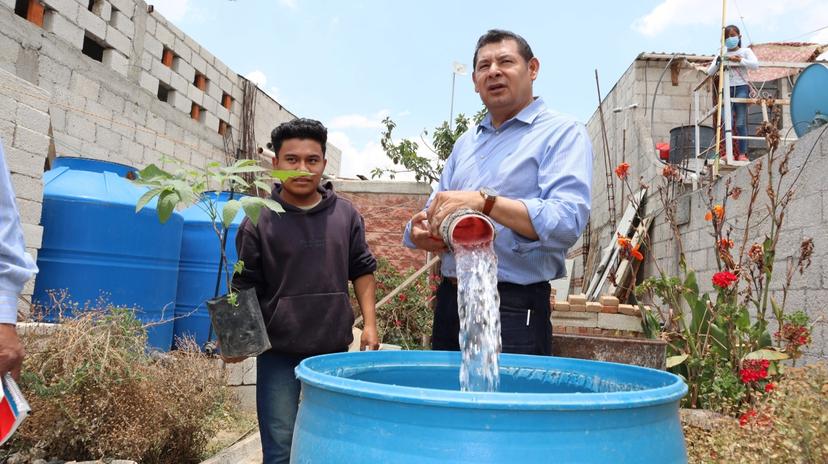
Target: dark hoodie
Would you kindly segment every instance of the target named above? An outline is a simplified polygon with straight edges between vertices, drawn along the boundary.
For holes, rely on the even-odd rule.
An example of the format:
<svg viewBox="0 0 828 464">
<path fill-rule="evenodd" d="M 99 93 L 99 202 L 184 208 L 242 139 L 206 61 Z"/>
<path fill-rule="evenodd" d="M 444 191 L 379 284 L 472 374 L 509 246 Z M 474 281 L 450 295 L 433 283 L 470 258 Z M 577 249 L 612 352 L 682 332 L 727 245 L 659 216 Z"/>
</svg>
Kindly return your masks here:
<svg viewBox="0 0 828 464">
<path fill-rule="evenodd" d="M 281 185 L 276 184 L 271 197 L 285 208 L 285 212 L 277 214 L 269 210 L 263 210 L 256 226 L 246 217 L 240 227 L 236 239 L 239 258 L 244 261 L 244 271 L 233 279 L 233 285 L 240 289 L 255 287 L 272 347 L 278 352 L 308 355 L 344 351 L 352 341 L 353 310 L 348 297 L 348 281 L 376 271 L 376 261 L 366 244 L 363 219 L 350 202 L 336 195 L 331 184 L 320 186 L 322 201 L 307 212 L 283 201 L 280 195 Z"/>
</svg>

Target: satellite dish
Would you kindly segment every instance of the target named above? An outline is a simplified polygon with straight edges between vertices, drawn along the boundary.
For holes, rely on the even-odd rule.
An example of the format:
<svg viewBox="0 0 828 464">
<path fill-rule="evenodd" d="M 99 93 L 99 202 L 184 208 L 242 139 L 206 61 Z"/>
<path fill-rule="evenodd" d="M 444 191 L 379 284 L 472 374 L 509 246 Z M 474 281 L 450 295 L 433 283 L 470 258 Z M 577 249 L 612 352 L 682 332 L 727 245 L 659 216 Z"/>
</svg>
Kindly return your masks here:
<svg viewBox="0 0 828 464">
<path fill-rule="evenodd" d="M 828 90 L 828 64 L 822 63 L 814 63 L 803 70 L 798 76 L 791 95 L 790 113 L 795 132 L 798 137 L 802 137 L 811 130 L 824 124 L 828 123 Z"/>
</svg>

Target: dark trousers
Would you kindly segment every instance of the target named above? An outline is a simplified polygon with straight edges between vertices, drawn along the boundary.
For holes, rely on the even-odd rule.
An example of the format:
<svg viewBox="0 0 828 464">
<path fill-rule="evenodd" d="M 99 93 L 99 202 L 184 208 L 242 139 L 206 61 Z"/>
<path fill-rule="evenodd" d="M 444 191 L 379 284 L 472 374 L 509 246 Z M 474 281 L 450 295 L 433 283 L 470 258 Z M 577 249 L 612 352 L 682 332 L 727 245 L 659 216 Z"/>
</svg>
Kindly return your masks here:
<svg viewBox="0 0 828 464">
<path fill-rule="evenodd" d="M 269 350 L 257 356 L 257 384 L 256 389 L 257 411 L 262 447 L 264 464 L 285 464 L 289 462 L 294 425 L 298 410 L 300 391 L 300 383 L 297 379 L 294 370 L 304 357 L 300 356 L 280 353 Z"/>
<path fill-rule="evenodd" d="M 535 284 L 521 285 L 506 283 L 499 283 L 502 352 L 509 353 L 544 355 L 551 355 L 552 329 L 550 318 L 550 286 L 547 281 Z M 432 337 L 432 350 L 460 351 L 459 336 L 460 324 L 458 312 L 457 283 L 444 278 L 437 291 L 435 313 Z"/>
</svg>

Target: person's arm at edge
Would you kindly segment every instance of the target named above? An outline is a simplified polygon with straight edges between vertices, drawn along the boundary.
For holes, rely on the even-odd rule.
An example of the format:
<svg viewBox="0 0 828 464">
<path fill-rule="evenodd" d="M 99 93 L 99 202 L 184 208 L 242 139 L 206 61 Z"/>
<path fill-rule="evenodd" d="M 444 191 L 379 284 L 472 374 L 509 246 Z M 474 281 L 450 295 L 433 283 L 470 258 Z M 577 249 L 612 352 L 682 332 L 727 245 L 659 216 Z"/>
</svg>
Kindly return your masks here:
<svg viewBox="0 0 828 464">
<path fill-rule="evenodd" d="M 362 313 L 364 326 L 360 343 L 360 350 L 377 350 L 379 347 L 379 342 L 376 319 L 376 281 L 373 273 L 369 273 L 358 277 L 353 281 L 354 291 Z"/>
</svg>

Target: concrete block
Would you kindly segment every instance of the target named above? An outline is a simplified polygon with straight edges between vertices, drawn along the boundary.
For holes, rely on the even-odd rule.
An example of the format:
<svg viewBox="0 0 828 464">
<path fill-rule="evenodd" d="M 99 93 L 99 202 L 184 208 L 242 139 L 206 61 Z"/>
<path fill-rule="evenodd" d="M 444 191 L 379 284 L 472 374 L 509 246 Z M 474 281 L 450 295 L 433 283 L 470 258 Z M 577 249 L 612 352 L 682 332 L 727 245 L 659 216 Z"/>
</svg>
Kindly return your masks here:
<svg viewBox="0 0 828 464">
<path fill-rule="evenodd" d="M 172 69 L 166 66 L 159 59 L 152 62 L 152 69 L 150 70 L 151 74 L 155 77 L 160 81 L 166 84 L 170 84 L 172 77 Z"/>
<path fill-rule="evenodd" d="M 157 136 L 155 132 L 144 128 L 138 127 L 135 134 L 135 139 L 136 143 L 146 146 L 154 148 L 156 144 L 156 140 Z"/>
<path fill-rule="evenodd" d="M 221 75 L 213 65 L 206 61 L 204 74 L 206 74 L 209 80 L 220 84 Z M 204 59 L 203 55 L 201 59 Z M 198 67 L 195 68 L 198 69 Z"/>
<path fill-rule="evenodd" d="M 617 306 L 619 305 L 619 301 L 617 297 L 609 295 L 604 295 L 599 298 L 599 303 L 603 306 Z"/>
<path fill-rule="evenodd" d="M 70 82 L 69 89 L 76 95 L 93 100 L 97 100 L 99 96 L 100 86 L 98 82 L 87 77 L 79 72 L 75 71 L 72 75 Z"/>
<path fill-rule="evenodd" d="M 177 73 L 173 72 L 172 74 L 171 85 L 177 92 L 185 96 L 187 95 L 188 88 L 191 84 L 185 79 Z"/>
<path fill-rule="evenodd" d="M 131 55 L 132 49 L 132 43 L 130 38 L 116 28 L 108 24 L 106 31 L 106 37 L 105 39 L 108 44 L 123 54 L 128 56 Z"/>
<path fill-rule="evenodd" d="M 238 85 L 234 85 L 231 91 L 231 95 L 233 98 L 235 102 L 239 102 L 243 100 L 243 92 L 242 88 Z M 239 81 L 238 76 L 237 75 L 236 81 L 238 82 Z"/>
<path fill-rule="evenodd" d="M 609 305 L 607 306 L 601 305 L 601 308 L 599 312 L 605 313 L 612 314 L 618 313 L 618 306 L 613 306 Z"/>
<path fill-rule="evenodd" d="M 26 247 L 38 249 L 42 246 L 43 226 L 23 223 L 21 225 L 23 231 Z M 42 199 L 42 183 L 38 179 L 37 183 L 41 185 L 41 201 Z"/>
<path fill-rule="evenodd" d="M 17 198 L 16 201 L 21 222 L 31 224 L 39 224 L 41 215 L 41 203 L 35 201 Z"/>
<path fill-rule="evenodd" d="M 188 62 L 183 59 L 179 59 L 174 61 L 173 66 L 173 70 L 184 78 L 187 82 L 192 83 L 194 79 L 195 73 L 195 69 Z"/>
<path fill-rule="evenodd" d="M 643 331 L 640 319 L 634 316 L 630 316 L 622 314 L 614 314 L 598 313 L 598 328 L 609 330 L 621 330 L 639 332 Z"/>
<path fill-rule="evenodd" d="M 158 88 L 159 82 L 158 78 L 150 74 L 146 71 L 142 70 L 139 77 L 139 82 L 140 86 L 152 94 L 157 95 Z"/>
<path fill-rule="evenodd" d="M 230 112 L 224 107 L 220 105 L 218 105 L 216 109 L 216 114 L 219 119 L 226 121 L 224 122 L 229 122 L 230 118 Z"/>
<path fill-rule="evenodd" d="M 95 132 L 95 124 L 86 116 L 74 111 L 67 114 L 66 127 L 66 132 L 76 137 L 83 139 L 88 139 L 94 136 Z"/>
<path fill-rule="evenodd" d="M 187 93 L 189 98 L 195 103 L 201 106 L 203 106 L 204 93 L 198 88 L 191 84 L 188 88 L 188 92 Z"/>
<path fill-rule="evenodd" d="M 92 11 L 102 19 L 107 22 L 109 22 L 111 18 L 112 12 L 112 6 L 110 2 L 106 0 L 97 0 L 94 4 Z"/>
<path fill-rule="evenodd" d="M 551 320 L 554 325 L 561 325 L 571 327 L 596 327 L 598 323 L 598 318 L 599 314 L 586 312 L 563 312 L 553 311 L 551 315 Z"/>
<path fill-rule="evenodd" d="M 182 39 L 178 37 L 176 37 L 172 48 L 179 57 L 186 62 L 190 62 L 192 58 L 192 49 L 186 45 Z"/>
<path fill-rule="evenodd" d="M 175 150 L 175 145 L 171 139 L 163 136 L 159 136 L 156 140 L 156 144 L 155 149 L 159 152 L 163 154 L 168 157 L 173 155 Z"/>
<path fill-rule="evenodd" d="M 36 132 L 18 125 L 15 130 L 14 137 L 11 146 L 18 149 L 25 151 L 34 155 L 42 154 L 44 156 L 47 154 L 50 141 L 49 137 L 43 133 Z"/>
<path fill-rule="evenodd" d="M 11 173 L 11 183 L 16 197 L 38 202 L 42 202 L 43 198 L 43 185 L 39 178 L 15 172 Z"/>
<path fill-rule="evenodd" d="M 69 67 L 66 66 L 45 54 L 40 54 L 38 57 L 38 72 L 40 80 L 39 83 L 42 88 L 48 82 L 53 82 L 57 86 L 65 88 L 66 85 L 71 81 L 72 71 Z"/>
<path fill-rule="evenodd" d="M 218 102 L 220 102 L 223 94 L 223 91 L 219 85 L 219 81 L 213 80 L 208 80 L 207 87 L 207 94 Z"/>
<path fill-rule="evenodd" d="M 144 47 L 145 51 L 152 55 L 156 59 L 160 61 L 163 53 L 163 44 L 154 37 L 150 35 L 146 35 L 144 38 Z"/>
<path fill-rule="evenodd" d="M 214 131 L 218 130 L 219 121 L 215 114 L 208 111 L 205 117 L 204 122 L 205 120 L 205 125 L 209 130 Z"/>
<path fill-rule="evenodd" d="M 85 9 L 81 8 L 78 13 L 78 25 L 96 37 L 103 40 L 105 38 L 107 25 L 106 21 L 99 16 Z"/>
<path fill-rule="evenodd" d="M 50 12 L 45 15 L 43 28 L 48 31 L 54 34 L 59 38 L 67 42 L 76 48 L 81 49 L 83 45 L 84 34 L 84 30 L 69 19 L 61 14 L 56 12 Z"/>
<path fill-rule="evenodd" d="M 205 95 L 203 99 L 203 106 L 209 113 L 213 114 L 217 114 L 217 108 L 220 106 L 218 101 L 209 95 Z"/>
<path fill-rule="evenodd" d="M 87 112 L 94 123 L 108 128 L 112 126 L 110 121 L 114 118 L 114 112 L 97 101 L 87 100 L 84 107 L 85 111 Z"/>
<path fill-rule="evenodd" d="M 256 412 L 256 387 L 253 385 L 241 385 L 239 386 L 230 387 L 230 392 L 238 399 L 240 410 L 247 412 Z"/>
<path fill-rule="evenodd" d="M 129 161 L 136 165 L 143 165 L 144 157 L 144 146 L 135 142 L 131 142 L 122 147 L 122 151 Z"/>
<path fill-rule="evenodd" d="M 233 81 L 226 75 L 222 74 L 221 76 L 220 83 L 220 88 L 222 92 L 231 90 L 233 85 Z"/>
<path fill-rule="evenodd" d="M 130 39 L 134 37 L 134 24 L 132 20 L 120 11 L 114 11 L 110 20 L 110 25 L 115 28 L 121 32 Z"/>
<path fill-rule="evenodd" d="M 587 302 L 586 305 L 585 309 L 587 312 L 591 312 L 596 313 L 601 312 L 602 306 L 600 303 L 596 302 Z"/>
<path fill-rule="evenodd" d="M 618 313 L 633 316 L 639 316 L 640 314 L 638 307 L 630 304 L 622 304 L 618 306 Z"/>
<path fill-rule="evenodd" d="M 159 23 L 158 24 L 155 31 L 155 38 L 161 42 L 164 45 L 170 48 L 172 48 L 174 44 L 175 37 L 166 25 Z"/>
<path fill-rule="evenodd" d="M 186 93 L 183 93 L 177 90 L 174 90 L 169 93 L 168 101 L 167 102 L 179 110 L 184 112 L 189 113 L 191 109 L 191 101 L 187 98 Z"/>
<path fill-rule="evenodd" d="M 585 294 L 572 294 L 571 296 L 570 294 L 568 300 L 571 305 L 586 305 L 587 301 L 587 298 Z"/>
<path fill-rule="evenodd" d="M 99 147 L 109 151 L 116 152 L 121 149 L 121 135 L 110 129 L 100 126 L 96 126 L 96 137 L 95 142 Z"/>
<path fill-rule="evenodd" d="M 26 128 L 43 135 L 48 134 L 50 119 L 48 114 L 25 104 L 22 103 L 17 105 L 16 120 L 18 125 Z"/>
<path fill-rule="evenodd" d="M 197 54 L 193 54 L 190 63 L 196 70 L 206 75 L 210 78 L 209 74 L 207 72 L 207 66 L 206 62 L 203 57 Z"/>
<path fill-rule="evenodd" d="M 10 120 L 0 119 L 0 144 L 6 146 L 10 144 L 13 138 L 16 124 Z"/>
<path fill-rule="evenodd" d="M 116 49 L 105 49 L 103 55 L 103 64 L 109 67 L 125 77 L 127 76 L 129 67 L 129 61 L 127 57 Z"/>
<path fill-rule="evenodd" d="M 183 38 L 183 42 L 185 45 L 196 53 L 200 52 L 201 47 L 194 39 L 187 35 L 186 34 Z"/>
<path fill-rule="evenodd" d="M 133 18 L 136 4 L 135 0 L 110 0 L 111 5 L 114 11 L 116 10 L 126 16 L 128 19 Z"/>
</svg>

